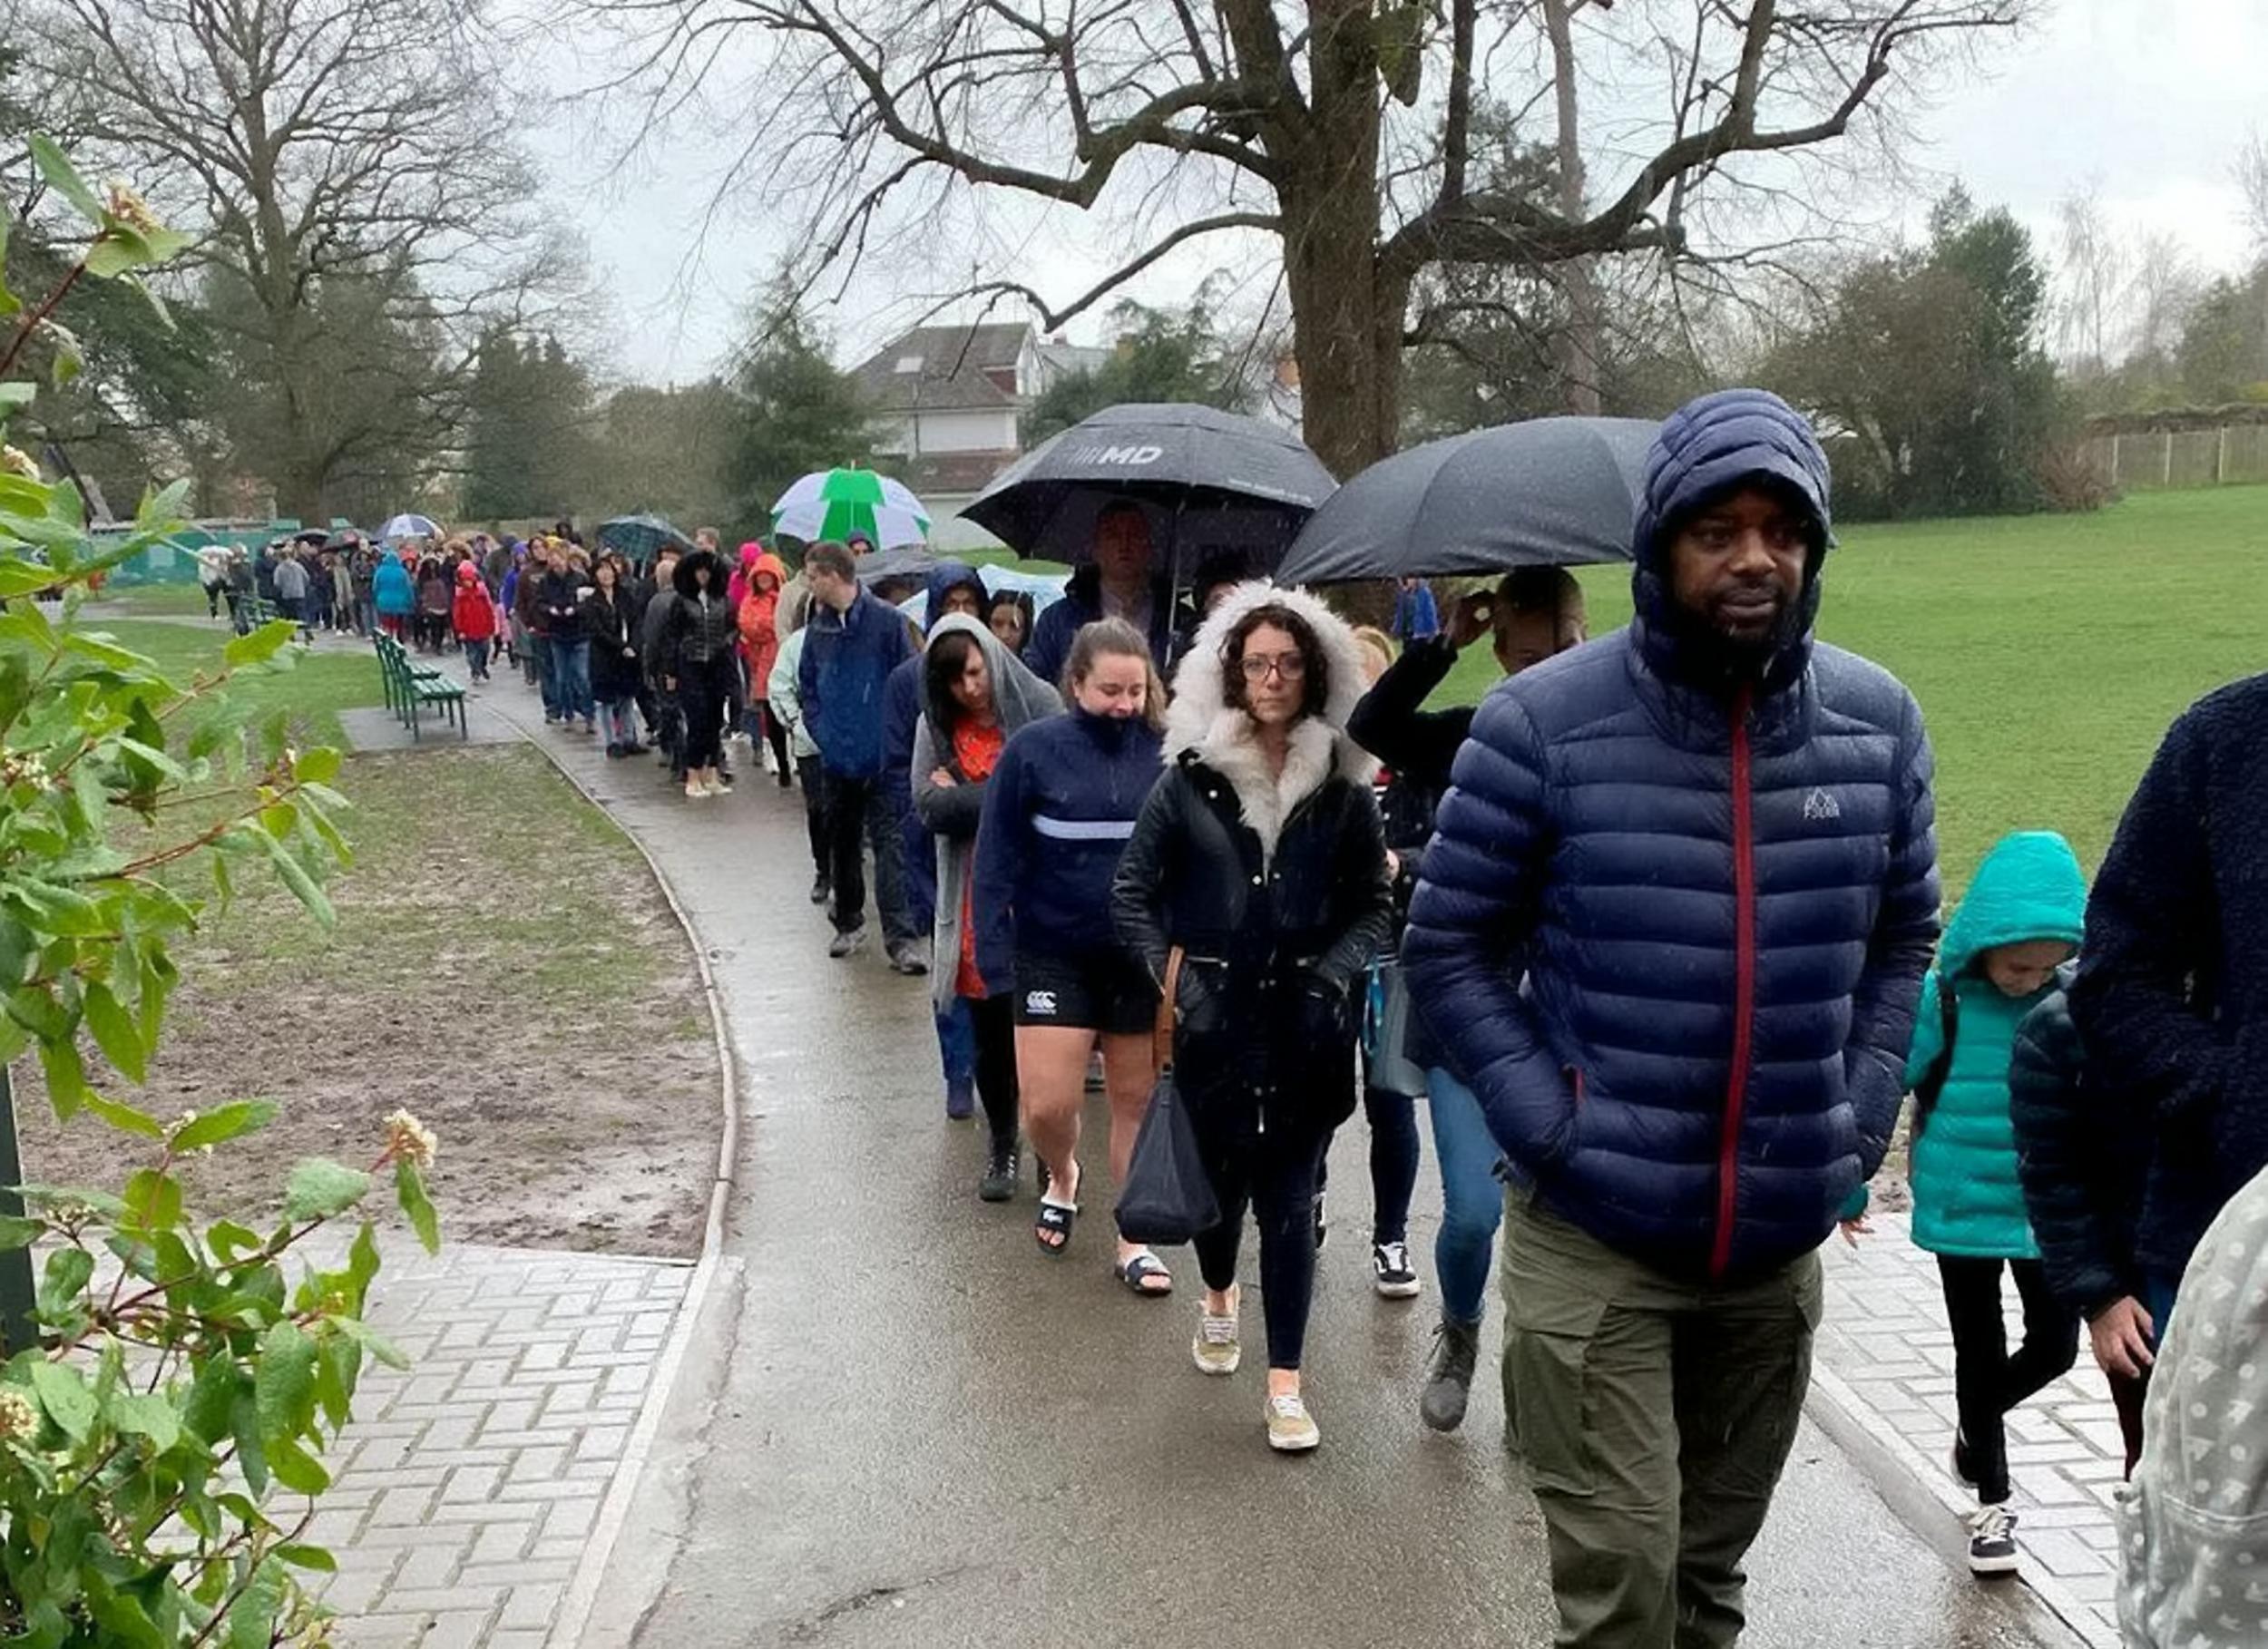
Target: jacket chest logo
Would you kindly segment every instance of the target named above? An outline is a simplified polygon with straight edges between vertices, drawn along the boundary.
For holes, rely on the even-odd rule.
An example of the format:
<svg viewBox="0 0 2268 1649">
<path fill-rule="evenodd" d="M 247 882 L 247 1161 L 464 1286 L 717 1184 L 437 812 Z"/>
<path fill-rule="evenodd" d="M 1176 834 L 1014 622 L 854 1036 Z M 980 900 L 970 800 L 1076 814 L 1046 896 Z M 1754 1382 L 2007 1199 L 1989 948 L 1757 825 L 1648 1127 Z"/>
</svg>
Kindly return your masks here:
<svg viewBox="0 0 2268 1649">
<path fill-rule="evenodd" d="M 1824 788 L 1815 787 L 1806 795 L 1803 806 L 1803 816 L 1805 821 L 1813 823 L 1838 820 L 1843 815 L 1840 805 L 1836 798 Z"/>
</svg>

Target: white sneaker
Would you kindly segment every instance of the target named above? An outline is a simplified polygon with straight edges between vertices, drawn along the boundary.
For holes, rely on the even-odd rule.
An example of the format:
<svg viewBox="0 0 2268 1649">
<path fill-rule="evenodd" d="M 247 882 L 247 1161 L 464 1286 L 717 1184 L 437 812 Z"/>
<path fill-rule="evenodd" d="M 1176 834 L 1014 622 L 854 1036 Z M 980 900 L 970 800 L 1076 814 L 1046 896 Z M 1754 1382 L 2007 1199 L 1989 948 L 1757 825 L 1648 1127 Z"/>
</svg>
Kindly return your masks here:
<svg viewBox="0 0 2268 1649">
<path fill-rule="evenodd" d="M 1383 1297 L 1398 1299 L 1413 1298 L 1422 1292 L 1422 1283 L 1411 1264 L 1406 1242 L 1373 1244 L 1373 1263 L 1375 1291 Z"/>
<path fill-rule="evenodd" d="M 1267 1402 L 1265 1416 L 1268 1445 L 1273 1449 L 1283 1452 L 1303 1452 L 1315 1449 L 1321 1440 L 1319 1429 L 1300 1396 L 1293 1393 L 1271 1396 Z"/>
<path fill-rule="evenodd" d="M 2004 1505 L 1984 1504 L 1963 1519 L 1970 1535 L 1969 1566 L 1973 1574 L 1982 1576 L 2013 1576 L 2019 1572 L 2019 1555 L 2014 1535 L 2017 1517 Z"/>
</svg>

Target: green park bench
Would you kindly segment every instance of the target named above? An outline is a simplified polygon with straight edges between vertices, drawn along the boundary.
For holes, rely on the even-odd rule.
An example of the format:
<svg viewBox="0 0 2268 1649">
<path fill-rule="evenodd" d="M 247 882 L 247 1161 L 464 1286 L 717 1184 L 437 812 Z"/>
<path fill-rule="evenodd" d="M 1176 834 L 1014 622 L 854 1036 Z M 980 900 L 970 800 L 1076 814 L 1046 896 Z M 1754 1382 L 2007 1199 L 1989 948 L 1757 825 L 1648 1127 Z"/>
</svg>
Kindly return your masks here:
<svg viewBox="0 0 2268 1649">
<path fill-rule="evenodd" d="M 439 708 L 445 722 L 454 722 L 463 737 L 470 738 L 465 712 L 465 689 L 434 666 L 415 663 L 401 642 L 382 632 L 374 639 L 382 672 L 382 684 L 387 707 L 410 728 L 415 743 L 421 738 L 421 713 L 428 707 Z"/>
</svg>

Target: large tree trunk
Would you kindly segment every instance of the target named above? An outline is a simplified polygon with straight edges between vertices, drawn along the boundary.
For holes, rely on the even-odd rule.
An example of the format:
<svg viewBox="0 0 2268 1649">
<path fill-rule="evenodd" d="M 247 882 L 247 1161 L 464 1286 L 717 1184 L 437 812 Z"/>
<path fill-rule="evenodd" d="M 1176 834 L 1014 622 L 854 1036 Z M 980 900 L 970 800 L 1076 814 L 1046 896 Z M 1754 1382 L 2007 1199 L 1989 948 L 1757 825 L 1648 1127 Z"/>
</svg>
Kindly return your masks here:
<svg viewBox="0 0 2268 1649">
<path fill-rule="evenodd" d="M 1568 314 L 1555 346 L 1568 411 L 1576 415 L 1597 415 L 1601 411 L 1600 372 L 1600 303 L 1593 259 L 1579 257 L 1558 271 Z M 1581 221 L 1587 214 L 1586 181 L 1580 138 L 1576 57 L 1570 19 L 1582 0 L 1542 0 L 1546 28 L 1553 56 L 1559 212 L 1569 221 Z"/>
</svg>

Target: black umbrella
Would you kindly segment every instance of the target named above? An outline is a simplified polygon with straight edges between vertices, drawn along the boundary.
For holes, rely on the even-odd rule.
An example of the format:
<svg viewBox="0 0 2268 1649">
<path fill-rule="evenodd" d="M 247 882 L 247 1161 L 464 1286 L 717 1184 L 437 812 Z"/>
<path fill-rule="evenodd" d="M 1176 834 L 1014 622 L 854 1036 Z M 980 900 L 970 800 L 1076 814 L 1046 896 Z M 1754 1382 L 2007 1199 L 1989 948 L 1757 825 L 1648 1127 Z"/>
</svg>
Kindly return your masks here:
<svg viewBox="0 0 2268 1649">
<path fill-rule="evenodd" d="M 1129 404 L 1106 408 L 1044 443 L 1002 473 L 962 513 L 1025 555 L 1068 561 L 1089 559 L 1097 515 L 1115 502 L 1132 501 L 1150 517 L 1153 541 L 1186 567 L 1215 549 L 1239 549 L 1272 563 L 1336 483 L 1316 456 L 1291 434 L 1256 419 L 1190 404 Z"/>
<path fill-rule="evenodd" d="M 938 558 L 924 546 L 914 545 L 871 552 L 855 558 L 855 566 L 860 583 L 870 590 L 879 583 L 909 578 L 923 579 L 936 566 Z"/>
<path fill-rule="evenodd" d="M 330 536 L 329 529 L 318 528 L 301 530 L 292 535 L 292 542 L 323 547 Z"/>
<path fill-rule="evenodd" d="M 652 559 L 665 543 L 673 543 L 687 552 L 693 549 L 693 542 L 663 518 L 650 514 L 635 514 L 604 521 L 596 531 L 600 544 L 618 550 L 632 561 L 642 563 Z"/>
<path fill-rule="evenodd" d="M 1624 418 L 1553 417 L 1483 429 L 1431 443 L 1383 460 L 1351 479 L 1309 521 L 1277 571 L 1283 582 L 1315 584 L 1396 577 L 1486 574 L 1526 565 L 1575 564 L 1628 560 L 1647 454 L 1659 427 L 1655 422 Z"/>
</svg>

